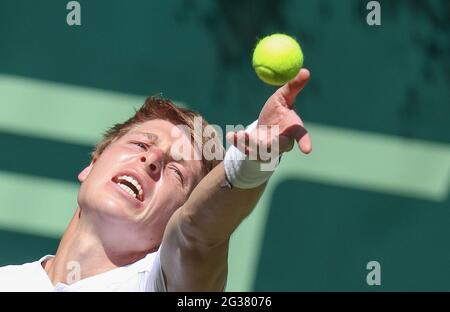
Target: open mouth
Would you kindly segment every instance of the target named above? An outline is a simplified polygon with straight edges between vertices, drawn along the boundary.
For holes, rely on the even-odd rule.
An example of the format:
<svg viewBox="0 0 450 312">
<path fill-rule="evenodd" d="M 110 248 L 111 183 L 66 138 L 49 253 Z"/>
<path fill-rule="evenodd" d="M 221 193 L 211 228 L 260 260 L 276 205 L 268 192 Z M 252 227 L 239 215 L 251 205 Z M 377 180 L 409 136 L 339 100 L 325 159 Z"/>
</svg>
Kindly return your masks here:
<svg viewBox="0 0 450 312">
<path fill-rule="evenodd" d="M 126 175 L 121 175 L 123 176 L 118 176 L 113 178 L 112 181 L 115 183 L 133 198 L 137 199 L 142 202 L 144 198 L 143 188 L 142 187 L 140 183 L 134 178 L 130 176 Z"/>
</svg>

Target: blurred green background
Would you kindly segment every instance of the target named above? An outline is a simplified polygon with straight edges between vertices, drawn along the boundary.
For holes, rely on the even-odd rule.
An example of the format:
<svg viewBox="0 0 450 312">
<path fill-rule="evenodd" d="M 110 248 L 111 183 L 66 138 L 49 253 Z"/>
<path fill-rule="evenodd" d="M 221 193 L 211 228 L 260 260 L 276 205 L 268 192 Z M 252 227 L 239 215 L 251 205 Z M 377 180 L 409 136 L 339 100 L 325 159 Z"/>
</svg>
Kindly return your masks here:
<svg viewBox="0 0 450 312">
<path fill-rule="evenodd" d="M 274 32 L 286 32 L 300 41 L 312 79 L 297 101 L 297 108 L 312 136 L 314 152 L 307 157 L 294 152 L 285 156 L 256 209 L 233 236 L 229 258 L 230 270 L 227 290 L 298 291 L 450 290 L 450 200 L 448 195 L 450 182 L 450 45 L 449 40 L 450 2 L 446 0 L 411 0 L 381 1 L 381 26 L 368 26 L 365 0 L 295 0 L 139 1 L 99 0 L 81 1 L 81 26 L 67 26 L 66 0 L 0 0 L 0 265 L 25 263 L 55 252 L 60 236 L 76 208 L 77 174 L 89 161 L 89 152 L 105 130 L 114 123 L 128 118 L 148 95 L 160 94 L 201 113 L 212 123 L 219 125 L 249 123 L 255 119 L 266 99 L 275 90 L 258 80 L 251 66 L 252 49 L 259 38 Z M 381 266 L 382 286 L 367 286 L 368 261 L 378 261 Z"/>
</svg>

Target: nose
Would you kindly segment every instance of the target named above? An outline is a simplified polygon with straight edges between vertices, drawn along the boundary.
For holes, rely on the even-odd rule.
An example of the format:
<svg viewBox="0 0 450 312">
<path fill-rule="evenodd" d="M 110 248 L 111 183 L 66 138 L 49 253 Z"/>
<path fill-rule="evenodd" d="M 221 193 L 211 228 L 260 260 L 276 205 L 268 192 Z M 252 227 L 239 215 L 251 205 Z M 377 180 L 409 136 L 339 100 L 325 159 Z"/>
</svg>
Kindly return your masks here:
<svg viewBox="0 0 450 312">
<path fill-rule="evenodd" d="M 152 148 L 145 156 L 141 156 L 141 158 L 140 159 L 142 163 L 145 163 L 148 170 L 150 174 L 153 178 L 158 178 L 161 171 L 163 165 L 164 155 L 163 151 L 161 149 L 157 148 Z"/>
</svg>

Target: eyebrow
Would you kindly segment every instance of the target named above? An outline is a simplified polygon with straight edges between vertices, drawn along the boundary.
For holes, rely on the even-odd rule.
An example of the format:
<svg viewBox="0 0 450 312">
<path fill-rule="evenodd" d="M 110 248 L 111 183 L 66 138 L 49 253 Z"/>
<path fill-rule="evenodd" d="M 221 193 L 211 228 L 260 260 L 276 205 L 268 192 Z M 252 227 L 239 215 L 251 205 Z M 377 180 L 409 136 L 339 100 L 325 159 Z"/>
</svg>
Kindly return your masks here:
<svg viewBox="0 0 450 312">
<path fill-rule="evenodd" d="M 133 131 L 135 132 L 131 132 L 131 134 L 138 134 L 146 136 L 149 140 L 157 142 L 159 139 L 158 135 L 157 135 L 153 133 L 149 132 Z"/>
</svg>

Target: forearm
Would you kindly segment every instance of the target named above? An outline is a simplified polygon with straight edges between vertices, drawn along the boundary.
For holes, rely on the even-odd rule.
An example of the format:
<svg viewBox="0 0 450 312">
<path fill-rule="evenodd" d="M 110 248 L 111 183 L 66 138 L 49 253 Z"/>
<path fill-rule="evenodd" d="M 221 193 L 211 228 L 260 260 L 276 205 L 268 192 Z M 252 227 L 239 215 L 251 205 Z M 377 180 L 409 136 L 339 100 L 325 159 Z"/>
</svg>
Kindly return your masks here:
<svg viewBox="0 0 450 312">
<path fill-rule="evenodd" d="M 233 232 L 246 216 L 248 216 L 256 205 L 265 187 L 266 183 L 251 189 L 244 189 L 224 187 L 226 181 L 223 163 L 223 161 L 211 171 L 197 186 L 186 203 L 182 208 L 180 222 L 180 229 L 184 235 L 195 241 L 209 245 L 216 245 L 228 240 Z"/>
<path fill-rule="evenodd" d="M 252 211 L 264 189 L 264 184 L 252 189 L 245 189 L 222 187 L 226 183 L 223 162 L 217 166 L 198 184 L 185 204 L 171 218 L 165 232 L 161 252 L 161 263 L 167 286 L 168 291 L 223 291 L 228 271 L 227 264 L 228 245 L 230 236 L 243 219 Z"/>
<path fill-rule="evenodd" d="M 162 269 L 167 281 L 168 290 L 222 290 L 227 276 L 227 266 L 228 244 L 230 236 L 245 217 L 249 215 L 259 199 L 272 172 L 259 168 L 252 162 L 246 162 L 252 158 L 230 157 L 239 154 L 236 149 L 229 148 L 225 156 L 225 161 L 217 166 L 198 184 L 185 204 L 170 219 L 165 231 L 161 248 L 161 261 Z M 276 126 L 277 131 L 262 132 L 262 136 L 257 135 L 259 131 L 240 131 L 227 133 L 227 141 L 239 148 L 238 142 L 254 142 L 254 152 L 256 147 L 271 147 L 270 151 L 275 151 L 275 157 L 291 150 L 296 140 L 300 148 L 306 154 L 311 151 L 311 143 L 308 133 L 303 127 L 303 122 L 293 109 L 294 99 L 309 79 L 309 71 L 301 70 L 297 77 L 276 91 L 267 101 L 258 117 L 258 125 Z M 245 155 L 252 155 L 251 144 L 245 144 Z M 235 186 L 231 189 L 225 186 L 227 180 Z M 272 148 L 277 142 L 279 142 L 279 148 Z"/>
</svg>

